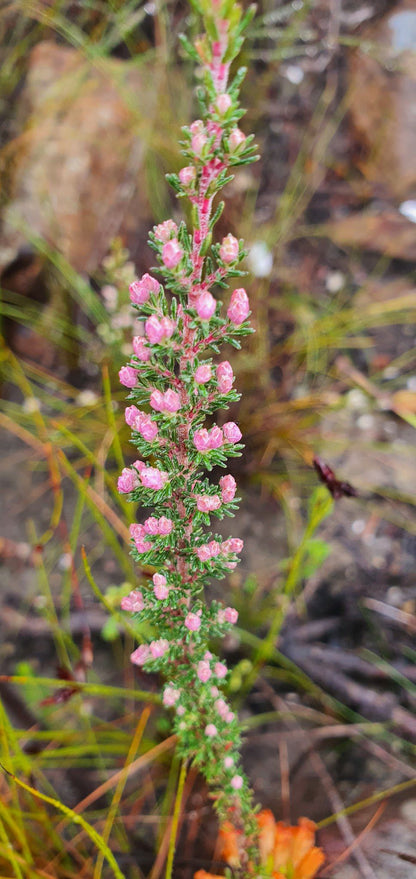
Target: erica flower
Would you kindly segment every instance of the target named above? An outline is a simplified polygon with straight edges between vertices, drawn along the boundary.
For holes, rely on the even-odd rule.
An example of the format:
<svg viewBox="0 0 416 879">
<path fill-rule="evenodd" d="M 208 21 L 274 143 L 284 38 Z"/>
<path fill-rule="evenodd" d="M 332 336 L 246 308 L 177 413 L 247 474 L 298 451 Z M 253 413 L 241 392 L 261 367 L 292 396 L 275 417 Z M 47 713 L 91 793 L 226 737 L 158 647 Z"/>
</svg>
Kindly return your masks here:
<svg viewBox="0 0 416 879">
<path fill-rule="evenodd" d="M 168 241 L 163 245 L 162 252 L 162 260 L 165 266 L 170 269 L 174 269 L 178 265 L 182 258 L 184 253 L 182 248 L 176 238 Z"/>
<path fill-rule="evenodd" d="M 229 307 L 228 306 L 227 315 L 232 323 L 238 326 L 245 321 L 249 313 L 249 302 L 247 294 L 244 288 L 237 288 L 232 294 Z"/>
</svg>

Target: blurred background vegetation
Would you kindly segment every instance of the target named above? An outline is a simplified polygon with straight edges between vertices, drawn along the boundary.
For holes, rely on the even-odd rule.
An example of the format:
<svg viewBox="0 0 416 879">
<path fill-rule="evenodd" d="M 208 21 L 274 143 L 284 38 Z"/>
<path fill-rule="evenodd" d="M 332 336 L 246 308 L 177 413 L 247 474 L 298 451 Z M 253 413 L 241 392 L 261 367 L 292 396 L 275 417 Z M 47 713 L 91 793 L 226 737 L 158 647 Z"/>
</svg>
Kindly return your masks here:
<svg viewBox="0 0 416 879">
<path fill-rule="evenodd" d="M 261 1 L 241 59 L 249 71 L 243 90 L 244 131 L 255 132 L 262 161 L 236 174 L 217 235 L 233 232 L 248 245 L 247 271 L 256 332 L 241 352 L 227 351 L 244 396 L 233 415 L 245 433 L 246 453 L 235 469 L 244 502 L 234 531 L 246 539 L 246 559 L 227 587 L 240 613 L 239 635 L 224 646 L 233 671 L 229 693 L 243 711 L 246 733 L 245 759 L 257 799 L 286 820 L 302 814 L 338 827 L 324 831 L 334 877 L 411 876 L 412 864 L 404 859 L 414 832 L 406 795 L 382 826 L 383 843 L 392 833 L 396 855 L 380 855 L 380 843 L 355 844 L 353 834 L 371 818 L 361 811 L 356 825 L 346 814 L 414 784 L 416 591 L 414 577 L 416 550 L 414 429 L 416 425 L 415 277 L 416 163 L 415 155 L 416 15 L 410 2 Z M 134 320 L 129 310 L 128 283 L 153 263 L 146 236 L 153 223 L 181 214 L 163 174 L 180 168 L 179 128 L 197 116 L 192 68 L 179 49 L 179 32 L 199 32 L 186 2 L 10 0 L 0 12 L 1 338 L 1 434 L 0 627 L 1 763 L 17 778 L 51 799 L 46 803 L 5 774 L 0 779 L 0 871 L 2 876 L 87 877 L 164 875 L 178 772 L 167 716 L 157 707 L 159 683 L 133 671 L 127 660 L 137 631 L 118 612 L 120 598 L 146 573 L 135 570 L 128 554 L 128 525 L 136 514 L 115 490 L 116 474 L 132 458 L 117 372 L 129 356 Z M 215 827 L 200 780 L 190 772 L 186 785 L 175 876 L 180 879 L 209 864 Z M 359 494 L 333 501 L 311 464 L 316 454 Z M 348 874 L 336 859 L 351 846 Z M 63 804 L 87 818 L 85 826 Z"/>
</svg>

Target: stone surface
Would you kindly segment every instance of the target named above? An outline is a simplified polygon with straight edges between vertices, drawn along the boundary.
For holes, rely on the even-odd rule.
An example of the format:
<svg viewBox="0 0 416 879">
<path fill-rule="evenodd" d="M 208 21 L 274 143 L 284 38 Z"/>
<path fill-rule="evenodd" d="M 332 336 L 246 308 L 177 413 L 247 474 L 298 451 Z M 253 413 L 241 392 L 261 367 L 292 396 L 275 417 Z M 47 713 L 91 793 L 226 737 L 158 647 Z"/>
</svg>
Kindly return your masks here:
<svg viewBox="0 0 416 879">
<path fill-rule="evenodd" d="M 379 185 L 381 189 L 399 199 L 413 197 L 416 192 L 416 152 L 414 147 L 416 138 L 416 11 L 413 1 L 398 3 L 383 19 L 363 30 L 361 44 L 349 57 L 349 106 L 352 122 L 361 142 L 365 145 L 366 155 L 360 162 L 360 169 L 369 180 Z"/>
<path fill-rule="evenodd" d="M 0 257 L 0 268 L 10 264 L 19 250 L 33 235 L 43 238 L 53 249 L 57 249 L 77 271 L 91 274 L 101 262 L 113 237 L 122 234 L 128 246 L 143 248 L 152 216 L 143 180 L 145 156 L 153 135 L 158 92 L 155 62 L 146 60 L 139 66 L 113 59 L 87 59 L 76 50 L 46 41 L 35 46 L 30 56 L 26 81 L 16 111 L 21 130 L 20 136 L 8 145 L 3 166 L 4 182 L 9 200 L 3 215 L 3 227 Z"/>
</svg>

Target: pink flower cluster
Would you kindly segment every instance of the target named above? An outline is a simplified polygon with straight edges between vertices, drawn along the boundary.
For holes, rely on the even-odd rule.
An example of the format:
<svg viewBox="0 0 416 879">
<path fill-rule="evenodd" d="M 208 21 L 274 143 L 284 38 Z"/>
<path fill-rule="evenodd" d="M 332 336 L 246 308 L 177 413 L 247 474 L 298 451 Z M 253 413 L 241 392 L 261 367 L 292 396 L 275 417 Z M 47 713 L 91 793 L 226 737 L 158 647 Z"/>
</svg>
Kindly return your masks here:
<svg viewBox="0 0 416 879">
<path fill-rule="evenodd" d="M 221 498 L 217 495 L 197 495 L 196 499 L 197 503 L 197 509 L 201 512 L 207 513 L 218 509 L 221 505 Z"/>
<path fill-rule="evenodd" d="M 149 643 L 149 645 L 145 644 L 140 645 L 130 656 L 131 662 L 139 666 L 143 666 L 148 660 L 160 658 L 165 655 L 165 654 L 169 648 L 169 642 L 165 639 L 159 639 Z"/>
<path fill-rule="evenodd" d="M 121 601 L 121 606 L 122 610 L 133 612 L 140 612 L 144 607 L 144 601 L 142 593 L 138 590 L 132 590 L 127 597 L 126 595 Z"/>
<path fill-rule="evenodd" d="M 180 689 L 174 687 L 170 685 L 165 687 L 163 694 L 163 704 L 167 707 L 173 707 L 176 703 L 180 697 L 181 693 Z"/>
<path fill-rule="evenodd" d="M 209 651 L 206 651 L 202 660 L 197 663 L 196 670 L 197 677 L 202 683 L 206 683 L 213 675 L 220 679 L 224 678 L 227 673 L 227 668 L 224 663 L 217 661 L 211 669 L 210 661 L 213 657 Z M 213 687 L 211 690 L 212 695 L 219 695 L 219 691 L 217 687 Z"/>
<path fill-rule="evenodd" d="M 128 493 L 132 491 L 141 484 L 146 488 L 157 490 L 161 490 L 169 479 L 168 473 L 153 467 L 146 467 L 143 461 L 137 461 L 132 464 L 134 469 L 128 468 L 124 468 L 118 480 L 118 489 L 120 493 Z M 138 474 L 134 471 L 139 470 Z"/>
<path fill-rule="evenodd" d="M 203 428 L 196 431 L 193 438 L 193 442 L 196 449 L 202 453 L 219 448 L 225 443 L 232 444 L 239 442 L 242 436 L 241 432 L 238 427 L 234 422 L 227 422 L 223 425 L 222 429 L 215 425 L 209 430 Z"/>
<path fill-rule="evenodd" d="M 230 538 L 220 543 L 214 540 L 206 544 L 202 544 L 195 549 L 196 553 L 200 561 L 204 562 L 223 554 L 235 554 L 241 552 L 244 544 L 240 538 Z"/>
<path fill-rule="evenodd" d="M 172 520 L 163 516 L 158 519 L 155 517 L 150 517 L 146 519 L 143 525 L 134 523 L 129 528 L 130 534 L 134 541 L 136 549 L 140 554 L 148 551 L 153 547 L 153 543 L 148 540 L 148 536 L 166 536 L 172 531 L 173 525 Z"/>
<path fill-rule="evenodd" d="M 231 474 L 228 474 L 220 478 L 219 483 L 221 491 L 221 496 L 223 503 L 227 503 L 232 502 L 235 496 L 237 487 L 235 480 Z"/>
<path fill-rule="evenodd" d="M 235 718 L 235 714 L 230 709 L 228 705 L 224 699 L 220 698 L 215 701 L 214 706 L 217 711 L 219 715 L 226 723 L 230 723 Z"/>
<path fill-rule="evenodd" d="M 219 609 L 218 614 L 218 622 L 221 623 L 228 622 L 226 623 L 234 624 L 238 621 L 238 612 L 235 608 L 229 607 Z"/>
<path fill-rule="evenodd" d="M 181 402 L 179 394 L 175 390 L 169 389 L 163 393 L 157 389 L 151 390 L 150 399 L 150 406 L 157 411 L 174 414 L 181 408 Z"/>
<path fill-rule="evenodd" d="M 148 339 L 151 344 L 160 344 L 163 340 L 171 338 L 176 328 L 175 322 L 166 316 L 159 318 L 155 315 L 151 315 L 145 322 L 145 331 Z"/>
<path fill-rule="evenodd" d="M 125 409 L 125 419 L 127 424 L 134 430 L 141 434 L 146 441 L 151 442 L 155 439 L 158 433 L 158 429 L 157 424 L 153 421 L 149 415 L 141 411 L 134 405 L 133 405 Z"/>
<path fill-rule="evenodd" d="M 168 597 L 169 593 L 169 588 L 167 584 L 167 580 L 165 576 L 159 573 L 155 573 L 152 578 L 154 586 L 154 591 L 155 595 L 158 600 L 164 600 Z"/>
<path fill-rule="evenodd" d="M 157 294 L 160 288 L 160 284 L 157 280 L 147 273 L 142 276 L 141 280 L 137 280 L 130 284 L 129 289 L 130 298 L 132 303 L 138 305 L 145 304 L 151 294 Z"/>
</svg>

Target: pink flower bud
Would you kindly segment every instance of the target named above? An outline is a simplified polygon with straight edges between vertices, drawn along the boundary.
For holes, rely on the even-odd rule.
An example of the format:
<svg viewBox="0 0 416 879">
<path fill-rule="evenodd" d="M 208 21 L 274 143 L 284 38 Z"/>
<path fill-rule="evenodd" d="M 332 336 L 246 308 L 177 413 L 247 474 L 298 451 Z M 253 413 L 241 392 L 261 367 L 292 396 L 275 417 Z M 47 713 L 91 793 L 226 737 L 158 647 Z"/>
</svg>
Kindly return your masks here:
<svg viewBox="0 0 416 879">
<path fill-rule="evenodd" d="M 149 401 L 151 407 L 157 411 L 161 412 L 164 408 L 164 394 L 160 391 L 155 389 L 151 392 Z"/>
<path fill-rule="evenodd" d="M 163 694 L 163 704 L 167 707 L 172 707 L 178 700 L 180 698 L 181 692 L 180 690 L 169 685 L 165 687 Z"/>
<path fill-rule="evenodd" d="M 139 666 L 143 666 L 150 656 L 150 653 L 148 645 L 144 644 L 138 647 L 130 656 L 131 662 Z"/>
<path fill-rule="evenodd" d="M 210 557 L 213 557 L 211 558 L 217 557 L 220 553 L 221 549 L 220 544 L 216 541 L 214 540 L 209 542 L 208 546 L 210 553 Z"/>
<path fill-rule="evenodd" d="M 215 424 L 209 432 L 209 449 L 215 449 L 220 448 L 223 444 L 224 440 L 223 431 Z"/>
<path fill-rule="evenodd" d="M 150 292 L 140 281 L 136 280 L 130 284 L 129 289 L 130 300 L 134 304 L 141 305 L 145 303 L 149 298 Z"/>
<path fill-rule="evenodd" d="M 224 717 L 228 712 L 228 706 L 224 699 L 220 698 L 215 701 L 214 706 L 216 710 L 221 717 Z"/>
<path fill-rule="evenodd" d="M 231 132 L 228 139 L 228 145 L 231 152 L 235 152 L 246 139 L 246 137 L 242 131 L 238 128 L 234 128 Z"/>
<path fill-rule="evenodd" d="M 135 336 L 132 341 L 133 350 L 135 355 L 139 360 L 143 362 L 147 362 L 151 357 L 151 353 L 149 349 L 146 345 L 144 338 L 140 336 Z"/>
<path fill-rule="evenodd" d="M 155 573 L 152 578 L 154 585 L 160 586 L 165 585 L 166 585 L 167 581 L 165 576 L 161 574 L 157 573 Z"/>
<path fill-rule="evenodd" d="M 164 243 L 162 250 L 162 260 L 165 266 L 169 269 L 174 269 L 178 265 L 182 258 L 184 252 L 176 237 Z"/>
<path fill-rule="evenodd" d="M 238 611 L 234 608 L 230 607 L 226 607 L 224 611 L 224 615 L 225 621 L 231 624 L 235 624 L 238 620 Z"/>
<path fill-rule="evenodd" d="M 152 658 L 160 658 L 165 654 L 169 647 L 169 642 L 165 639 L 159 639 L 150 643 L 149 647 Z"/>
<path fill-rule="evenodd" d="M 232 100 L 229 94 L 223 93 L 218 96 L 216 103 L 216 107 L 220 115 L 224 115 L 232 105 Z"/>
<path fill-rule="evenodd" d="M 245 321 L 249 313 L 249 302 L 247 294 L 244 288 L 238 288 L 233 292 L 227 312 L 227 316 L 231 322 L 238 326 Z"/>
<path fill-rule="evenodd" d="M 172 413 L 176 413 L 181 407 L 181 402 L 179 394 L 175 391 L 170 389 L 165 392 L 164 397 L 164 411 Z"/>
<path fill-rule="evenodd" d="M 212 686 L 210 689 L 210 692 L 211 694 L 214 698 L 219 695 L 220 691 L 219 690 L 216 686 Z"/>
<path fill-rule="evenodd" d="M 195 613 L 191 612 L 187 614 L 184 622 L 187 629 L 190 631 L 196 632 L 200 628 L 201 622 L 200 616 Z"/>
<path fill-rule="evenodd" d="M 161 490 L 168 480 L 168 474 L 165 472 L 152 467 L 146 467 L 140 474 L 140 478 L 143 486 L 155 490 Z"/>
<path fill-rule="evenodd" d="M 168 339 L 172 336 L 176 329 L 176 322 L 165 316 L 161 318 L 160 323 L 163 332 L 163 336 Z"/>
<path fill-rule="evenodd" d="M 238 553 L 242 550 L 244 545 L 244 541 L 238 538 L 230 538 L 221 544 L 221 548 L 223 553 Z"/>
<path fill-rule="evenodd" d="M 157 517 L 150 517 L 144 521 L 144 529 L 146 533 L 153 536 L 158 535 L 159 531 L 159 523 Z"/>
<path fill-rule="evenodd" d="M 137 475 L 134 471 L 129 468 L 124 468 L 118 479 L 118 491 L 121 493 L 128 493 L 132 491 L 139 486 L 139 480 Z"/>
<path fill-rule="evenodd" d="M 121 384 L 128 388 L 132 388 L 136 386 L 137 380 L 137 371 L 133 367 L 125 366 L 120 369 L 119 374 L 119 379 Z"/>
<path fill-rule="evenodd" d="M 220 679 L 223 679 L 227 674 L 227 668 L 225 664 L 221 662 L 217 662 L 214 667 L 214 672 L 216 676 Z"/>
<path fill-rule="evenodd" d="M 201 133 L 197 133 L 192 136 L 191 141 L 191 147 L 192 151 L 197 158 L 201 157 L 205 146 L 207 142 L 207 137 L 202 131 Z"/>
<path fill-rule="evenodd" d="M 197 675 L 199 680 L 204 683 L 208 681 L 212 673 L 208 662 L 201 660 L 197 666 Z"/>
<path fill-rule="evenodd" d="M 192 166 L 186 166 L 179 171 L 179 178 L 182 185 L 186 188 L 194 184 L 196 175 L 196 169 Z"/>
<path fill-rule="evenodd" d="M 166 585 L 154 585 L 154 591 L 155 595 L 158 600 L 165 600 L 168 598 L 169 594 L 169 587 Z"/>
<path fill-rule="evenodd" d="M 185 708 L 183 705 L 179 705 L 176 712 L 178 716 L 183 716 L 185 712 Z M 185 728 L 185 724 L 183 722 L 181 725 L 181 728 Z"/>
<path fill-rule="evenodd" d="M 231 787 L 235 790 L 240 790 L 243 786 L 243 779 L 241 775 L 235 775 L 231 780 Z"/>
<path fill-rule="evenodd" d="M 196 304 L 196 309 L 197 313 L 201 320 L 208 320 L 212 317 L 215 312 L 216 308 L 216 301 L 210 292 L 207 290 L 200 294 Z"/>
<path fill-rule="evenodd" d="M 190 131 L 193 135 L 204 131 L 204 125 L 203 121 L 198 119 L 193 122 L 190 126 Z"/>
<path fill-rule="evenodd" d="M 173 528 L 173 521 L 169 518 L 162 516 L 159 520 L 158 527 L 159 525 L 159 534 L 165 536 L 170 534 Z"/>
<path fill-rule="evenodd" d="M 149 274 L 145 273 L 141 278 L 140 282 L 151 294 L 155 294 L 159 293 L 160 285 L 159 281 Z"/>
<path fill-rule="evenodd" d="M 174 237 L 177 233 L 178 229 L 176 223 L 171 219 L 169 219 L 154 227 L 154 234 L 157 240 L 166 243 L 169 239 Z"/>
<path fill-rule="evenodd" d="M 210 436 L 207 430 L 204 428 L 196 431 L 193 438 L 193 442 L 195 447 L 199 452 L 203 452 L 207 451 L 211 448 L 210 443 Z"/>
<path fill-rule="evenodd" d="M 143 414 L 135 405 L 133 405 L 126 408 L 125 413 L 125 420 L 128 426 L 137 431 L 140 429 L 140 425 Z"/>
<path fill-rule="evenodd" d="M 132 523 L 129 527 L 129 531 L 130 535 L 134 540 L 139 539 L 144 539 L 146 535 L 144 525 L 136 523 Z"/>
<path fill-rule="evenodd" d="M 152 442 L 158 434 L 158 428 L 156 423 L 151 420 L 150 416 L 144 415 L 141 421 L 139 430 L 144 439 L 148 442 Z"/>
<path fill-rule="evenodd" d="M 209 737 L 213 737 L 217 735 L 217 729 L 215 725 L 211 723 L 205 727 L 205 734 Z"/>
<path fill-rule="evenodd" d="M 221 506 L 221 501 L 218 495 L 211 496 L 209 495 L 197 495 L 197 508 L 200 512 L 204 512 L 204 513 L 213 511 L 217 509 Z"/>
<path fill-rule="evenodd" d="M 140 612 L 144 607 L 144 601 L 142 593 L 138 589 L 130 592 L 128 596 L 123 597 L 121 601 L 121 609 L 126 611 L 135 612 Z"/>
<path fill-rule="evenodd" d="M 161 342 L 164 336 L 163 328 L 160 321 L 155 315 L 151 315 L 145 322 L 145 331 L 147 336 L 149 340 L 152 344 L 157 344 Z"/>
<path fill-rule="evenodd" d="M 230 710 L 224 715 L 224 721 L 225 719 L 226 723 L 230 723 L 233 721 L 235 717 L 235 713 Z"/>
<path fill-rule="evenodd" d="M 227 755 L 224 759 L 223 764 L 224 762 L 224 767 L 227 769 L 229 769 L 234 766 L 234 762 L 235 762 L 233 757 L 229 755 Z"/>
<path fill-rule="evenodd" d="M 237 239 L 230 233 L 223 238 L 219 251 L 219 254 L 222 261 L 227 264 L 230 264 L 237 261 L 239 253 L 239 243 Z"/>
<path fill-rule="evenodd" d="M 208 545 L 207 544 L 203 544 L 196 548 L 196 553 L 199 559 L 203 562 L 208 561 L 211 557 L 211 553 Z"/>
<path fill-rule="evenodd" d="M 228 393 L 231 389 L 233 384 L 234 378 L 232 367 L 228 361 L 224 361 L 217 365 L 216 372 L 218 386 L 218 390 L 222 393 Z"/>
<path fill-rule="evenodd" d="M 224 437 L 225 441 L 229 443 L 238 443 L 241 438 L 242 438 L 242 434 L 237 425 L 233 422 L 227 422 L 223 425 L 223 429 Z"/>
<path fill-rule="evenodd" d="M 229 503 L 234 499 L 236 491 L 236 481 L 230 473 L 220 478 L 219 485 L 220 485 L 222 501 L 225 503 Z"/>
<path fill-rule="evenodd" d="M 211 366 L 208 364 L 201 364 L 195 371 L 194 379 L 197 384 L 203 384 L 207 382 L 211 379 L 212 373 Z"/>
</svg>

